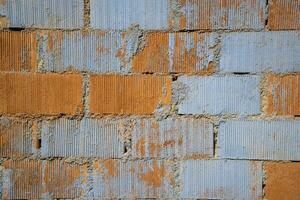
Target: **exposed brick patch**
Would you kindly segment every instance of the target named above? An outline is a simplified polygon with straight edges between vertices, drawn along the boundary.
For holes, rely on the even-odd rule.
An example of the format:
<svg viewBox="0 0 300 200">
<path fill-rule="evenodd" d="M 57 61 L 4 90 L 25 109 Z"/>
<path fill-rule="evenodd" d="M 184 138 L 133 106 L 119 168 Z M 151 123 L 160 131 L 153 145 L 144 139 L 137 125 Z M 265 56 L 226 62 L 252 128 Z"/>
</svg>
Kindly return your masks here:
<svg viewBox="0 0 300 200">
<path fill-rule="evenodd" d="M 49 115 L 66 114 L 73 115 L 81 113 L 83 108 L 82 101 L 82 76 L 75 74 L 67 74 L 63 75 L 55 74 L 4 74 L 0 74 L 0 92 L 7 95 L 1 95 L 0 100 L 0 113 L 9 114 L 42 114 Z"/>
<path fill-rule="evenodd" d="M 274 163 L 270 162 L 265 165 L 266 175 L 265 198 L 268 199 L 276 200 L 285 199 L 295 199 L 299 198 L 300 194 L 299 186 L 300 184 L 300 163 Z"/>
<path fill-rule="evenodd" d="M 169 105 L 171 102 L 171 79 L 165 76 L 159 77 L 161 76 L 139 75 L 133 76 L 111 75 L 103 75 L 99 76 L 93 75 L 90 79 L 90 109 L 91 113 L 100 114 L 153 114 L 156 108 L 160 105 Z"/>
</svg>

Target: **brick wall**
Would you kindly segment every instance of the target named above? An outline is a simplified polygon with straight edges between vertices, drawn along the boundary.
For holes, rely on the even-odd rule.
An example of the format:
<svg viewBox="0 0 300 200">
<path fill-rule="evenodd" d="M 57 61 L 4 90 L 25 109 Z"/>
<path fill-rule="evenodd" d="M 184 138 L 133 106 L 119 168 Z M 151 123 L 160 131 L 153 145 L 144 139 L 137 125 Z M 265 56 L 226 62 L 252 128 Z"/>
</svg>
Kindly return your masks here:
<svg viewBox="0 0 300 200">
<path fill-rule="evenodd" d="M 0 196 L 4 199 L 114 199 L 154 198 L 187 199 L 300 199 L 300 65 L 300 0 L 62 0 L 0 0 Z"/>
</svg>

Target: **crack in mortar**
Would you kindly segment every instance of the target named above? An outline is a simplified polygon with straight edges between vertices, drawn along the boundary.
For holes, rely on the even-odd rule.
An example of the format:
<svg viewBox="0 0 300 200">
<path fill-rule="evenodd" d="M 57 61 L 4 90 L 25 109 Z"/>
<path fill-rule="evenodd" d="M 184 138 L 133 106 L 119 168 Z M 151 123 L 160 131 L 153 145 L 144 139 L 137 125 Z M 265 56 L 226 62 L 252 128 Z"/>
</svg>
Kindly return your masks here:
<svg viewBox="0 0 300 200">
<path fill-rule="evenodd" d="M 84 0 L 84 28 L 88 28 L 90 25 L 90 0 Z"/>
<path fill-rule="evenodd" d="M 83 76 L 83 94 L 82 98 L 83 108 L 83 116 L 87 116 L 90 113 L 89 108 L 89 92 L 90 76 L 88 74 L 84 73 Z"/>
</svg>

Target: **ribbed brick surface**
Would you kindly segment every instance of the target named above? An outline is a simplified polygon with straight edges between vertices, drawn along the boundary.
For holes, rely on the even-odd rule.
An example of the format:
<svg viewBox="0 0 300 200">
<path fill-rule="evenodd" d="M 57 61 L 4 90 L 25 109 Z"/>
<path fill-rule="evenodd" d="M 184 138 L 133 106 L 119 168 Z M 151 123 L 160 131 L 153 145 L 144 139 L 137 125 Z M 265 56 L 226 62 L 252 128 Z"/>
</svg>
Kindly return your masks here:
<svg viewBox="0 0 300 200">
<path fill-rule="evenodd" d="M 259 84 L 260 80 L 258 76 L 215 76 L 207 77 L 185 76 L 178 77 L 178 82 L 186 88 L 182 98 L 182 102 L 178 105 L 180 114 L 213 114 L 211 115 L 228 114 L 251 115 L 260 114 L 260 97 Z"/>
<path fill-rule="evenodd" d="M 91 76 L 90 93 L 90 110 L 92 113 L 107 114 L 152 114 L 159 105 L 169 105 L 171 100 L 171 82 L 170 78 L 162 76 L 163 77 L 155 76 L 140 75 L 132 76 L 108 75 L 104 75 L 100 76 Z"/>
<path fill-rule="evenodd" d="M 299 136 L 300 128 L 300 120 L 275 120 L 271 121 L 257 120 L 249 121 L 251 120 L 235 120 L 233 121 L 228 121 L 221 123 L 219 128 L 218 153 L 219 157 L 223 158 L 240 159 L 256 159 L 279 160 L 300 160 L 300 134 Z"/>
<path fill-rule="evenodd" d="M 82 78 L 80 75 L 70 74 L 63 75 L 51 74 L 0 74 L 0 93 L 5 94 L 0 96 L 0 113 L 15 114 L 40 114 L 53 115 L 63 113 L 73 115 L 82 112 Z"/>
<path fill-rule="evenodd" d="M 266 101 L 265 113 L 272 115 L 300 115 L 300 94 L 299 90 L 300 84 L 300 75 L 290 75 L 282 76 L 270 75 L 266 77 L 266 88 L 267 92 L 266 97 Z"/>
<path fill-rule="evenodd" d="M 0 52 L 1 50 L 0 59 L 0 71 L 32 71 L 36 68 L 38 63 L 37 40 L 36 34 L 32 32 L 14 32 L 0 31 Z"/>
<path fill-rule="evenodd" d="M 272 0 L 271 2 L 270 0 L 269 17 L 269 21 L 268 25 L 270 29 L 274 30 L 287 29 L 300 29 L 300 4 L 298 0 Z"/>
</svg>

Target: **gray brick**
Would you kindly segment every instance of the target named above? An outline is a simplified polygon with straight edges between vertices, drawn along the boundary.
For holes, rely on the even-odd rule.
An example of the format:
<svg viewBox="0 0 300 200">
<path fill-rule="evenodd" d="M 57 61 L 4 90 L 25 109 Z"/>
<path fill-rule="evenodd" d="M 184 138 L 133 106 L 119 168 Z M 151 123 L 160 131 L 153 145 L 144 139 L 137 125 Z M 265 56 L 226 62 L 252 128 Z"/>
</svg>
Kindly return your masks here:
<svg viewBox="0 0 300 200">
<path fill-rule="evenodd" d="M 281 31 L 279 32 L 264 32 L 232 33 L 227 34 L 221 39 L 220 68 L 221 72 L 248 72 L 253 73 L 266 71 L 281 72 L 300 72 L 300 36 L 299 32 L 293 31 Z"/>
<path fill-rule="evenodd" d="M 228 114 L 251 115 L 260 114 L 260 91 L 259 86 L 260 78 L 257 76 L 212 76 L 208 77 L 186 76 L 178 77 L 178 85 L 181 85 L 181 88 L 185 88 L 181 95 L 182 95 L 181 101 L 178 106 L 180 114 L 209 114 L 213 115 Z M 177 88 L 173 85 L 174 94 L 179 93 Z"/>
<path fill-rule="evenodd" d="M 246 159 L 255 159 L 278 160 L 300 160 L 300 120 L 279 120 L 271 121 L 257 120 L 253 121 L 249 120 L 235 120 L 233 121 L 229 121 L 220 124 L 219 133 L 219 146 L 218 153 L 219 157 L 223 158 Z"/>
</svg>

